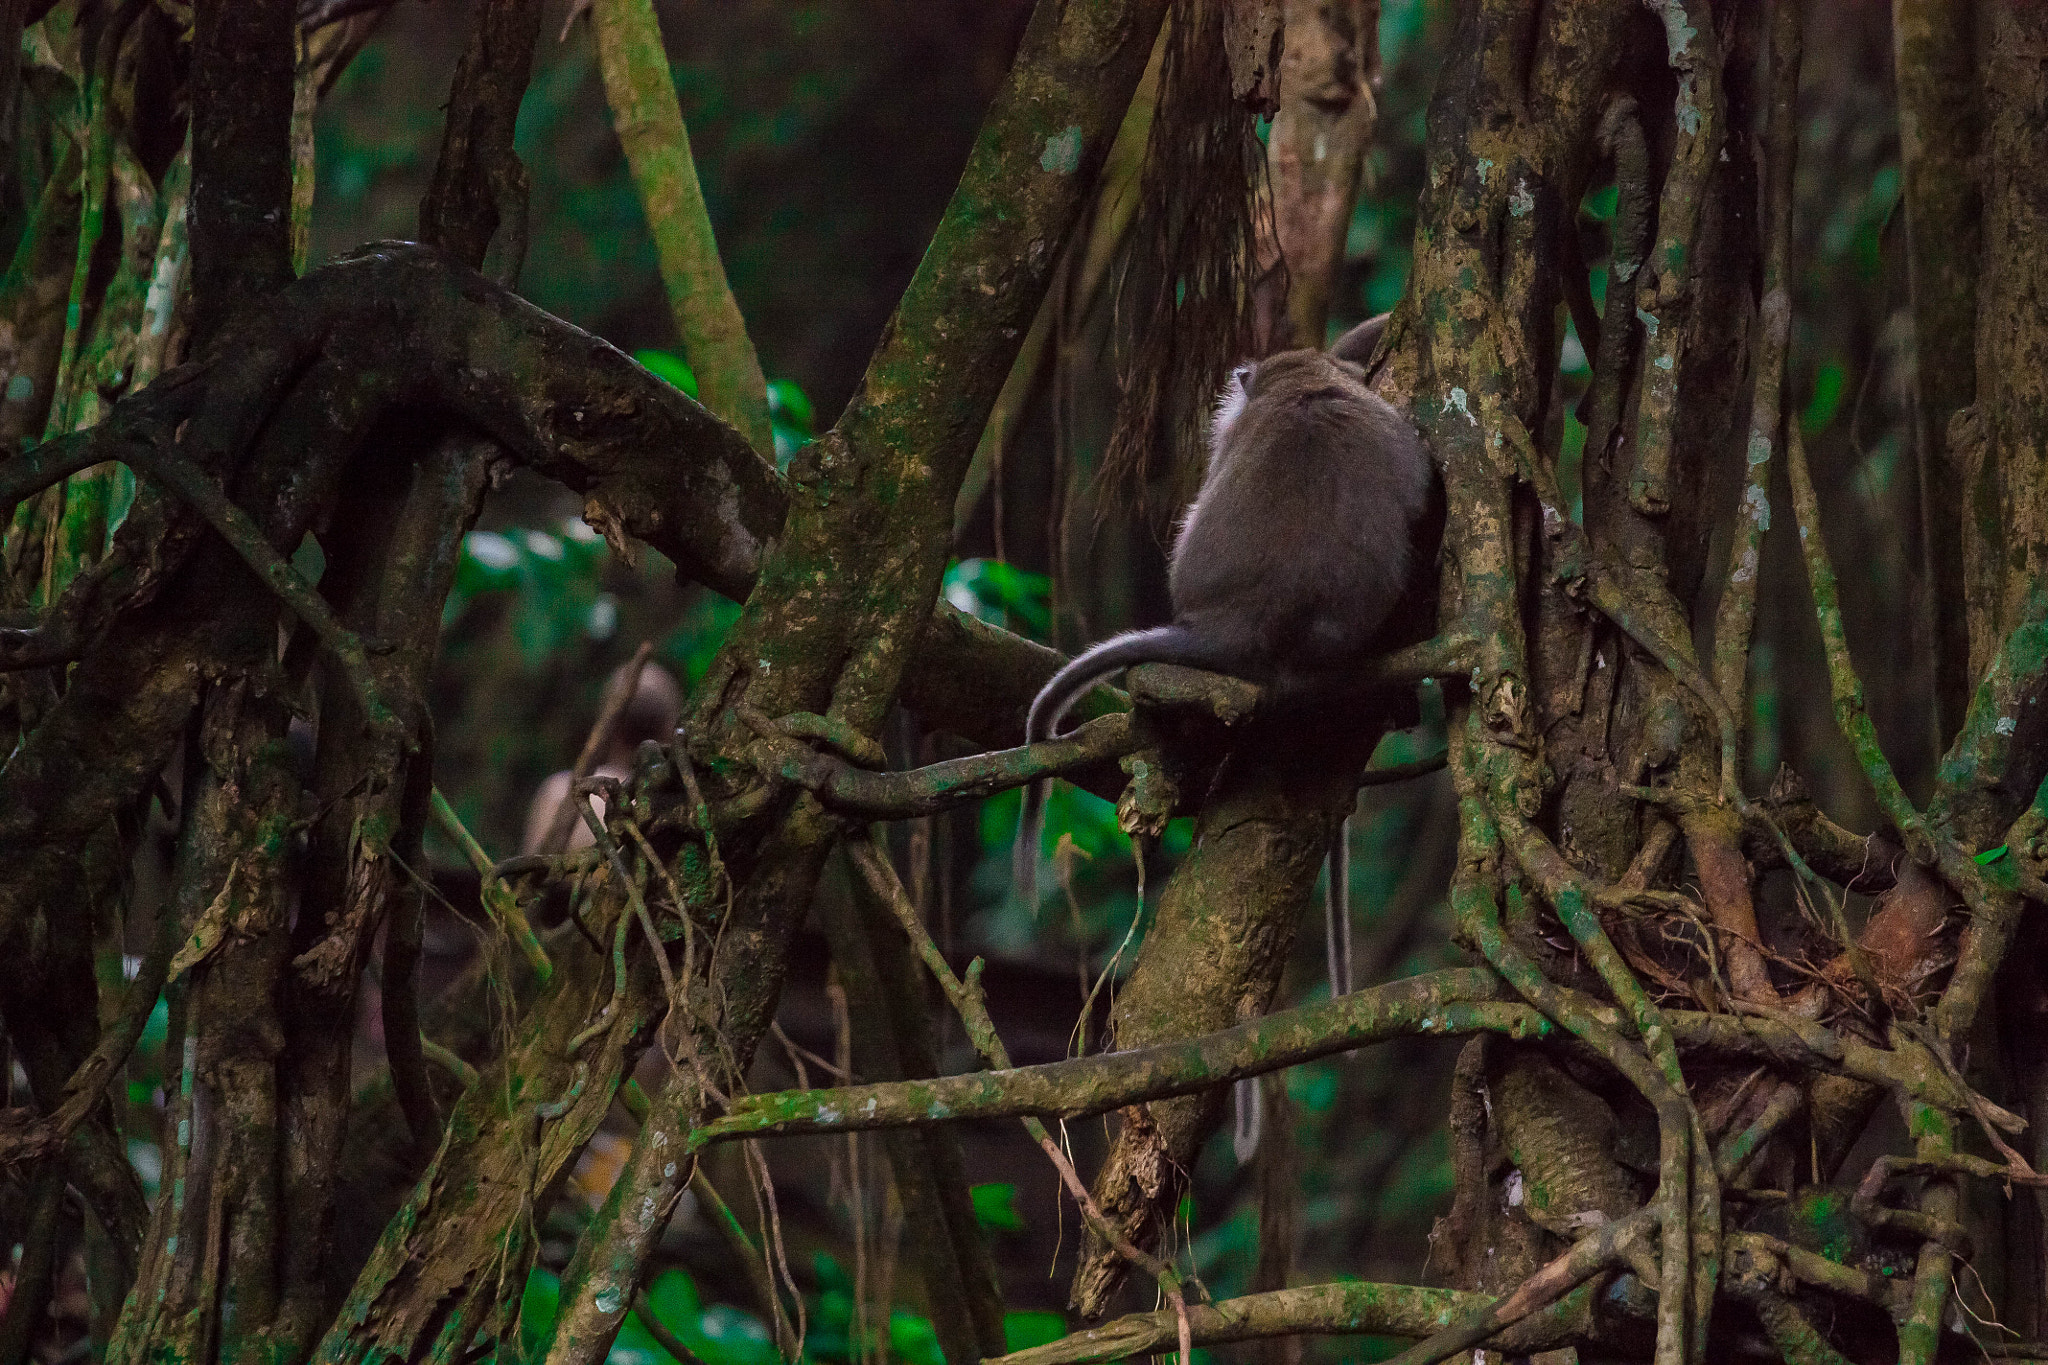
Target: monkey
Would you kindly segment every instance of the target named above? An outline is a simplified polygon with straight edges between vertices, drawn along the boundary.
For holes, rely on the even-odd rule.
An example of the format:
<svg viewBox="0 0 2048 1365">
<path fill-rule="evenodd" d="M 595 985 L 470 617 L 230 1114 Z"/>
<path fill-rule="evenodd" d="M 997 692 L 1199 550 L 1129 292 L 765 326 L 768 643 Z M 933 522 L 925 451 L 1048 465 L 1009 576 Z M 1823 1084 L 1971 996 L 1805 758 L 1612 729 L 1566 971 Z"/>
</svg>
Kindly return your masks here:
<svg viewBox="0 0 2048 1365">
<path fill-rule="evenodd" d="M 1351 672 L 1370 657 L 1421 565 L 1414 547 L 1436 491 L 1436 470 L 1413 424 L 1369 388 L 1358 362 L 1316 350 L 1295 350 L 1237 368 L 1217 398 L 1203 483 L 1181 522 L 1168 564 L 1172 623 L 1116 636 L 1092 647 L 1061 668 L 1041 689 L 1028 712 L 1026 743 L 1053 737 L 1071 705 L 1103 678 L 1139 663 L 1171 663 L 1221 673 L 1263 685 L 1262 712 L 1282 711 L 1343 692 Z M 1027 792 L 1014 869 L 1018 890 L 1032 901 L 1042 791 L 1036 783 Z M 1369 355 L 1384 319 L 1374 319 L 1343 339 Z"/>
</svg>

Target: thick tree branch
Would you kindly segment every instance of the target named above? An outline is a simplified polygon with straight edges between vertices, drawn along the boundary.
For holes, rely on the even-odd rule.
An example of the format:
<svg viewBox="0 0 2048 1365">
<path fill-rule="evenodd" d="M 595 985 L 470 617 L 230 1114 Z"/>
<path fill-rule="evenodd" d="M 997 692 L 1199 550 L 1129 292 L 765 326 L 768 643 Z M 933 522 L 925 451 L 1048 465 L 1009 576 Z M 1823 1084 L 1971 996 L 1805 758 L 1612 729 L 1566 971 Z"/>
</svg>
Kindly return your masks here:
<svg viewBox="0 0 2048 1365">
<path fill-rule="evenodd" d="M 1743 491 L 1735 512 L 1734 528 L 1714 629 L 1714 682 L 1719 694 L 1733 705 L 1748 692 L 1748 660 L 1760 581 L 1762 537 L 1770 521 L 1770 464 L 1785 418 L 1782 394 L 1790 336 L 1792 275 L 1791 262 L 1794 167 L 1798 144 L 1798 90 L 1802 51 L 1799 6 L 1791 0 L 1780 0 L 1773 6 L 1769 120 L 1765 147 L 1764 260 L 1761 326 L 1750 408 Z"/>
<path fill-rule="evenodd" d="M 1938 752 L 1958 727 L 1970 697 L 1971 643 L 1965 606 L 1965 549 L 1974 531 L 1964 513 L 1965 483 L 1948 435 L 1951 418 L 1975 398 L 1977 275 L 1981 262 L 1980 186 L 1978 174 L 1979 85 L 1974 58 L 1976 9 L 1952 0 L 1896 0 L 1892 7 L 1895 78 L 1899 108 L 1901 182 L 1914 335 L 1913 413 L 1921 539 L 1935 681 L 1929 740 Z"/>
</svg>

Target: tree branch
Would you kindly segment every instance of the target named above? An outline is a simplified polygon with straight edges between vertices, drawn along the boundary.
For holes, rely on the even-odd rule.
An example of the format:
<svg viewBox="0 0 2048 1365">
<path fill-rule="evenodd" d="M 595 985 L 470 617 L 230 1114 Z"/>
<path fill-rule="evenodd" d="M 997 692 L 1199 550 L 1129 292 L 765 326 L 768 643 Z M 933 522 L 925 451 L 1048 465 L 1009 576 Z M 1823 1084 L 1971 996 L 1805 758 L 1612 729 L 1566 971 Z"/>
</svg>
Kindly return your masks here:
<svg viewBox="0 0 2048 1365">
<path fill-rule="evenodd" d="M 764 1093 L 738 1097 L 727 1113 L 691 1133 L 692 1149 L 740 1137 L 867 1130 L 1027 1115 L 1069 1119 L 1212 1088 L 1406 1035 L 1455 1036 L 1491 1031 L 1515 1038 L 1560 1040 L 1541 1011 L 1502 999 L 1503 983 L 1487 969 L 1460 968 L 1426 974 L 1272 1014 L 1232 1028 L 1153 1046 L 1034 1066 L 876 1085 Z M 1679 1048 L 1719 1059 L 1852 1076 L 1954 1112 L 1973 1110 L 1971 1095 L 1923 1049 L 1885 1050 L 1804 1020 L 1669 1010 L 1664 1019 Z M 1614 1009 L 1555 986 L 1555 1002 L 1606 1029 L 1619 1025 Z M 2008 1133 L 2025 1126 L 2015 1115 L 1991 1105 L 1988 1120 Z"/>
<path fill-rule="evenodd" d="M 1802 51 L 1799 6 L 1792 0 L 1776 0 L 1772 20 L 1769 122 L 1764 154 L 1766 171 L 1762 321 L 1751 402 L 1744 488 L 1738 504 L 1714 631 L 1714 682 L 1722 698 L 1742 699 L 1748 692 L 1748 660 L 1759 586 L 1761 541 L 1769 524 L 1770 461 L 1785 419 L 1783 388 L 1791 324 L 1791 251 L 1794 167 L 1798 146 L 1797 98 Z"/>
<path fill-rule="evenodd" d="M 685 355 L 697 378 L 700 397 L 706 407 L 733 425 L 759 452 L 772 457 L 774 448 L 762 368 L 725 274 L 704 201 L 652 0 L 596 0 L 591 9 L 604 88 L 656 249 L 656 256 Z"/>
<path fill-rule="evenodd" d="M 458 63 L 444 121 L 441 147 L 420 213 L 421 238 L 473 268 L 481 269 L 495 234 L 504 229 L 496 278 L 509 286 L 516 282 L 527 247 L 528 176 L 513 146 L 518 109 L 528 83 L 539 24 L 540 0 L 472 0 L 473 18 L 469 41 Z"/>
<path fill-rule="evenodd" d="M 755 727 L 763 742 L 750 752 L 764 777 L 789 782 L 813 793 L 830 809 L 864 819 L 896 820 L 931 815 L 1034 781 L 1117 759 L 1136 750 L 1143 740 L 1126 712 L 1101 717 L 1058 739 L 936 763 L 908 772 L 877 772 L 794 741 L 763 718 L 767 731 Z"/>
<path fill-rule="evenodd" d="M 1230 1029 L 1145 1048 L 1032 1066 L 878 1085 L 741 1096 L 728 1113 L 690 1134 L 692 1149 L 746 1135 L 858 1130 L 1014 1116 L 1070 1119 L 1105 1112 L 1131 1104 L 1187 1094 L 1405 1035 L 1455 1036 L 1491 1030 L 1517 1038 L 1544 1038 L 1552 1028 L 1534 1009 L 1495 1000 L 1500 984 L 1490 971 L 1467 968 L 1431 973 L 1268 1016 Z"/>
<path fill-rule="evenodd" d="M 1354 1281 L 1289 1288 L 1189 1308 L 1192 1343 L 1203 1346 L 1284 1336 L 1376 1334 L 1421 1338 L 1439 1329 L 1448 1319 L 1488 1309 L 1488 1296 L 1440 1288 Z M 1172 1312 L 1135 1313 L 1047 1344 L 996 1358 L 987 1365 L 1083 1365 L 1136 1358 L 1171 1346 L 1177 1327 Z M 1590 1334 L 1591 1295 L 1577 1292 L 1521 1320 L 1481 1345 L 1512 1356 L 1565 1346 Z"/>
</svg>

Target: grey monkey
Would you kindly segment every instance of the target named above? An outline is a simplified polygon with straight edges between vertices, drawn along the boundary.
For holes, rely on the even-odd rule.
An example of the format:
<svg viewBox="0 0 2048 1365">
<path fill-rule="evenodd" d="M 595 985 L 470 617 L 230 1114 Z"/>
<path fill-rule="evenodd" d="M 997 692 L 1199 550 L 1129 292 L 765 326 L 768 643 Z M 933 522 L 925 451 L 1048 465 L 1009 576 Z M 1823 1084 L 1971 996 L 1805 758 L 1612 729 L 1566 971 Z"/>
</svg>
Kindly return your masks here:
<svg viewBox="0 0 2048 1365">
<path fill-rule="evenodd" d="M 1342 691 L 1349 673 L 1370 657 L 1422 564 L 1413 542 L 1431 510 L 1436 471 L 1418 434 L 1404 415 L 1369 389 L 1357 362 L 1323 351 L 1298 349 L 1238 368 L 1218 399 L 1202 486 L 1182 520 L 1170 560 L 1171 624 L 1117 635 L 1092 647 L 1061 668 L 1036 696 L 1027 719 L 1026 742 L 1051 738 L 1070 706 L 1103 678 L 1140 663 L 1172 663 L 1226 674 L 1264 685 L 1263 711 Z M 1016 861 L 1018 889 L 1031 898 L 1041 797 L 1035 786 L 1027 796 Z M 1374 319 L 1339 341 L 1361 359 L 1370 353 L 1384 319 Z"/>
</svg>

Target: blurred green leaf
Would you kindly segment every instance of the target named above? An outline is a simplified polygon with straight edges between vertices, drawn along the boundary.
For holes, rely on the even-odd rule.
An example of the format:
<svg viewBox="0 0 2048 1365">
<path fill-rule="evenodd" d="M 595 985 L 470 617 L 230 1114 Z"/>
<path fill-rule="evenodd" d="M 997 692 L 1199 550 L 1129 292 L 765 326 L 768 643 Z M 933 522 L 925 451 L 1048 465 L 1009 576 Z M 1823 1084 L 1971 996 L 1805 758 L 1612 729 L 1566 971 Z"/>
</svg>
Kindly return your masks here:
<svg viewBox="0 0 2048 1365">
<path fill-rule="evenodd" d="M 140 1106 L 150 1104 L 157 1089 L 163 1080 L 163 1054 L 167 1038 L 169 1009 L 167 999 L 160 994 L 127 1061 L 127 1091 L 130 1104 Z"/>
<path fill-rule="evenodd" d="M 551 1272 L 536 1266 L 529 1274 L 522 1297 L 518 1324 L 522 1359 L 538 1360 L 552 1337 L 559 1309 L 560 1280 Z"/>
<path fill-rule="evenodd" d="M 889 1326 L 890 1350 L 896 1357 L 913 1365 L 948 1365 L 938 1341 L 935 1326 L 929 1318 L 901 1309 L 895 1309 L 890 1316 Z"/>
<path fill-rule="evenodd" d="M 786 470 L 792 456 L 814 438 L 814 412 L 811 400 L 794 381 L 786 379 L 769 380 L 767 392 L 777 468 Z"/>
<path fill-rule="evenodd" d="M 1399 60 L 1421 37 L 1430 16 L 1431 6 L 1427 0 L 1385 0 L 1380 11 L 1379 41 L 1383 63 L 1390 66 Z"/>
<path fill-rule="evenodd" d="M 998 1231 L 1011 1232 L 1023 1231 L 1025 1224 L 1017 1205 L 1017 1186 L 1003 1181 L 971 1185 L 969 1192 L 973 1210 L 977 1220 L 983 1227 Z"/>
<path fill-rule="evenodd" d="M 1067 1323 L 1061 1314 L 1049 1310 L 1007 1311 L 1003 1321 L 1006 1354 L 1050 1343 L 1067 1334 Z"/>
<path fill-rule="evenodd" d="M 775 1348 L 770 1330 L 758 1317 L 729 1305 L 715 1304 L 704 1310 L 699 1320 L 700 1344 L 685 1335 L 684 1340 L 710 1365 L 777 1365 L 781 1358 Z"/>
<path fill-rule="evenodd" d="M 160 1192 L 162 1171 L 162 1155 L 160 1147 L 154 1142 L 141 1138 L 132 1137 L 127 1140 L 125 1147 L 128 1162 L 137 1175 L 147 1198 L 154 1200 Z"/>
<path fill-rule="evenodd" d="M 741 614 L 741 606 L 707 590 L 694 600 L 676 627 L 658 645 L 656 653 L 688 687 L 694 687 L 704 676 L 730 629 Z"/>
<path fill-rule="evenodd" d="M 769 410 L 772 418 L 789 426 L 807 439 L 814 433 L 815 419 L 813 404 L 797 383 L 788 379 L 769 380 L 767 387 Z"/>
<path fill-rule="evenodd" d="M 847 1362 L 874 1354 L 872 1342 L 854 1340 L 853 1285 L 844 1268 L 828 1253 L 816 1252 L 811 1263 L 821 1289 L 811 1315 L 811 1329 L 806 1340 L 806 1358 L 829 1362 Z M 887 1326 L 889 1353 L 911 1365 L 947 1365 L 931 1319 L 902 1308 L 892 1309 Z"/>
<path fill-rule="evenodd" d="M 1210 1291 L 1220 1296 L 1233 1296 L 1249 1289 L 1251 1273 L 1256 1264 L 1258 1252 L 1258 1213 L 1255 1199 L 1239 1199 L 1228 1217 L 1217 1224 L 1196 1234 L 1190 1243 L 1190 1253 L 1197 1271 Z"/>
<path fill-rule="evenodd" d="M 655 375 L 695 400 L 699 395 L 697 380 L 691 367 L 680 357 L 669 352 L 652 349 L 640 349 L 633 353 L 634 360 Z"/>
<path fill-rule="evenodd" d="M 505 532 L 475 531 L 465 537 L 443 616 L 443 630 L 455 623 L 476 599 L 503 593 L 513 598 L 509 627 L 524 667 L 530 672 L 540 668 L 552 654 L 581 639 L 605 640 L 617 626 L 617 605 L 599 586 L 610 553 L 601 538 L 579 518 L 567 521 L 560 534 L 533 528 Z"/>
<path fill-rule="evenodd" d="M 769 1329 L 758 1317 L 726 1304 L 703 1307 L 696 1283 L 686 1271 L 672 1266 L 657 1276 L 646 1292 L 646 1304 L 657 1320 L 709 1365 L 777 1365 L 778 1359 Z M 608 1357 L 607 1365 L 680 1365 L 647 1328 L 636 1311 L 625 1318 Z"/>
<path fill-rule="evenodd" d="M 1303 1108 L 1313 1113 L 1325 1113 L 1333 1108 L 1339 1092 L 1339 1079 L 1336 1067 L 1328 1062 L 1315 1062 L 1292 1068 L 1282 1074 L 1287 1093 L 1290 1099 Z"/>
<path fill-rule="evenodd" d="M 1001 560 L 979 558 L 953 562 L 942 581 L 942 593 L 953 606 L 984 621 L 1023 633 L 1034 639 L 1045 639 L 1051 627 L 1051 583 L 1048 575 L 1020 569 Z"/>
<path fill-rule="evenodd" d="M 680 1268 L 669 1268 L 658 1275 L 647 1291 L 648 1306 L 664 1324 L 680 1334 L 686 1326 L 695 1330 L 695 1321 L 702 1311 L 701 1299 L 693 1279 Z"/>
<path fill-rule="evenodd" d="M 1815 375 L 1813 392 L 1799 419 L 1802 434 L 1811 438 L 1826 429 L 1837 415 L 1844 393 L 1846 381 L 1846 370 L 1840 361 L 1830 359 L 1821 363 Z"/>
</svg>

